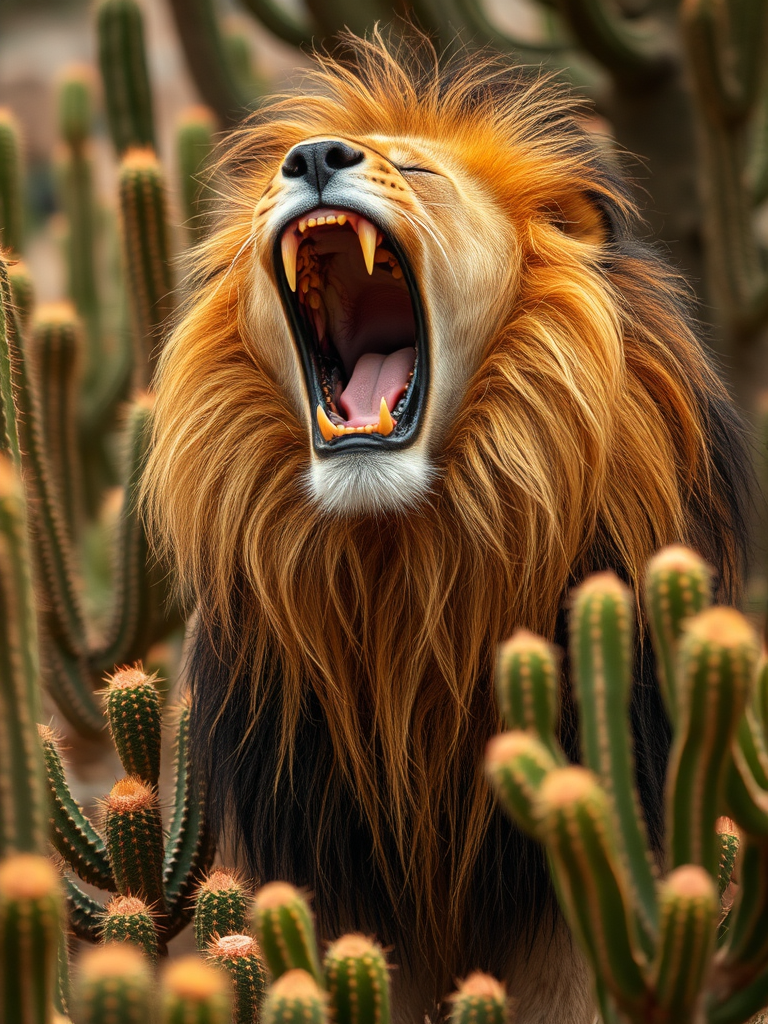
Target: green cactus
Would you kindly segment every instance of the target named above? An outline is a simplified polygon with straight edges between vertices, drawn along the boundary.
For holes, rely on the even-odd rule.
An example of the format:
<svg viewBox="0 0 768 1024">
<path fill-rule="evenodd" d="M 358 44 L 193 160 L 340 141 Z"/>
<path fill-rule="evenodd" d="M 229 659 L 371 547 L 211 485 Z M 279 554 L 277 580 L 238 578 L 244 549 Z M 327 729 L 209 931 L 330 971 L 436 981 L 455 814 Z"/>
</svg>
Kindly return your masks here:
<svg viewBox="0 0 768 1024">
<path fill-rule="evenodd" d="M 559 715 L 559 667 L 554 649 L 541 638 L 524 630 L 519 630 L 500 647 L 496 677 L 497 701 L 508 729 L 532 729 L 550 748 L 550 752 L 556 760 L 564 760 L 564 755 L 556 739 Z"/>
<path fill-rule="evenodd" d="M 156 789 L 146 784 L 139 777 L 128 777 L 116 782 L 105 801 L 104 824 L 105 843 L 118 891 L 122 895 L 134 895 L 144 900 L 156 914 L 163 915 L 166 909 L 163 881 L 163 861 L 164 849 L 162 821 Z"/>
<path fill-rule="evenodd" d="M 169 965 L 163 976 L 161 997 L 162 1007 L 161 1024 L 230 1024 L 231 1014 L 230 984 L 225 974 L 193 956 L 189 956 L 180 959 Z"/>
<path fill-rule="evenodd" d="M 637 894 L 642 922 L 642 937 L 647 938 L 657 927 L 654 872 L 634 780 L 634 764 L 626 727 L 631 687 L 633 654 L 633 599 L 628 589 L 612 574 L 598 574 L 587 580 L 574 593 L 570 622 L 570 642 L 576 694 L 579 708 L 582 752 L 585 764 L 595 772 L 611 801 L 619 822 L 618 839 L 629 868 L 629 879 Z"/>
<path fill-rule="evenodd" d="M 152 99 L 145 52 L 143 18 L 141 8 L 135 0 L 100 0 L 97 10 L 97 26 L 99 53 L 99 63 L 104 89 L 109 127 L 116 151 L 120 156 L 132 147 L 155 147 Z"/>
<path fill-rule="evenodd" d="M 389 981 L 387 964 L 381 948 L 374 942 L 362 935 L 350 934 L 340 938 L 329 947 L 324 960 L 323 968 L 331 1015 L 336 1024 L 389 1024 L 390 1016 Z"/>
<path fill-rule="evenodd" d="M 239 934 L 228 934 L 213 939 L 207 949 L 208 961 L 229 973 L 232 982 L 233 998 L 233 1024 L 252 1024 L 257 1018 L 258 1010 L 263 998 L 266 985 L 266 972 L 258 943 L 252 936 Z"/>
<path fill-rule="evenodd" d="M 32 320 L 30 332 L 30 352 L 39 387 L 42 435 L 47 452 L 52 482 L 70 537 L 78 538 L 82 525 L 82 488 L 77 431 L 77 413 L 84 349 L 81 324 L 72 305 L 66 301 L 38 306 Z"/>
<path fill-rule="evenodd" d="M 158 938 L 152 915 L 145 902 L 133 896 L 117 896 L 106 905 L 102 928 L 102 939 L 103 943 L 120 942 L 128 942 L 139 948 L 151 963 L 156 963 L 158 954 Z"/>
<path fill-rule="evenodd" d="M 177 128 L 176 145 L 183 218 L 191 245 L 201 241 L 206 235 L 206 219 L 207 207 L 210 203 L 210 195 L 205 183 L 214 146 L 215 118 L 208 107 L 196 106 L 184 111 Z"/>
<path fill-rule="evenodd" d="M 153 1019 L 154 1001 L 154 982 L 146 959 L 135 947 L 126 943 L 112 943 L 87 952 L 81 957 L 73 984 L 72 1001 L 73 1018 L 76 1024 L 145 1024 Z"/>
<path fill-rule="evenodd" d="M 160 695 L 155 684 L 155 678 L 146 674 L 141 664 L 116 671 L 109 679 L 105 697 L 108 722 L 113 741 L 125 771 L 130 775 L 138 777 L 151 788 L 157 786 L 160 772 L 162 711 Z"/>
<path fill-rule="evenodd" d="M 290 969 L 280 975 L 269 990 L 262 1009 L 261 1020 L 262 1024 L 328 1024 L 327 998 L 311 974 L 301 969 Z"/>
<path fill-rule="evenodd" d="M 18 124 L 11 111 L 0 106 L 0 246 L 15 254 L 20 254 L 23 248 L 24 210 L 21 146 Z"/>
<path fill-rule="evenodd" d="M 254 903 L 253 924 L 271 974 L 276 979 L 288 970 L 299 969 L 309 972 L 318 983 L 323 979 L 318 956 L 314 925 L 308 903 L 297 889 L 285 882 L 271 882 L 256 892 Z"/>
<path fill-rule="evenodd" d="M 48 859 L 35 853 L 14 854 L 0 862 L 0 1020 L 15 1024 L 49 1024 L 56 987 L 61 908 L 60 884 L 58 874 Z"/>
<path fill-rule="evenodd" d="M 119 177 L 119 203 L 124 256 L 129 285 L 137 350 L 135 360 L 136 386 L 146 387 L 159 351 L 162 326 L 173 308 L 173 288 L 170 272 L 170 256 L 166 194 L 163 171 L 152 148 L 129 149 L 121 163 Z"/>
<path fill-rule="evenodd" d="M 196 946 L 202 952 L 206 952 L 211 942 L 215 937 L 230 934 L 239 934 L 244 932 L 250 903 L 249 893 L 236 875 L 225 869 L 217 869 L 209 874 L 200 885 L 195 898 L 194 925 Z"/>
<path fill-rule="evenodd" d="M 558 764 L 542 741 L 526 732 L 512 731 L 496 736 L 490 741 L 486 753 L 486 770 L 499 796 L 509 813 L 513 815 L 519 826 L 535 838 L 539 837 L 539 822 L 537 804 L 538 791 L 544 779 Z"/>
<path fill-rule="evenodd" d="M 478 972 L 471 975 L 459 984 L 457 992 L 451 996 L 450 1024 L 506 1024 L 508 1016 L 508 1007 L 505 991 L 498 981 L 487 975 Z"/>
<path fill-rule="evenodd" d="M 18 260 L 8 266 L 8 274 L 11 292 L 17 315 L 22 329 L 26 330 L 33 312 L 35 301 L 35 293 L 33 280 L 26 263 L 22 260 Z"/>
</svg>

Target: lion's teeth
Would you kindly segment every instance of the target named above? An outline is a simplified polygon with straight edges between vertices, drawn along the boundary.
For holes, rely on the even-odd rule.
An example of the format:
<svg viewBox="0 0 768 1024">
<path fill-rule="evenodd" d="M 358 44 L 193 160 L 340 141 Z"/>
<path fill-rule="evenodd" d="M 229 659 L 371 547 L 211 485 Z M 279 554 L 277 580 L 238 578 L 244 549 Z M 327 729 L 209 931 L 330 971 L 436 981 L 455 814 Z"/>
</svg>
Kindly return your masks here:
<svg viewBox="0 0 768 1024">
<path fill-rule="evenodd" d="M 375 253 L 377 245 L 377 230 L 371 223 L 363 218 L 361 218 L 358 225 L 358 235 L 367 270 L 369 276 L 373 272 Z"/>
<path fill-rule="evenodd" d="M 296 292 L 296 274 L 297 254 L 299 246 L 299 239 L 291 229 L 283 234 L 281 242 L 281 249 L 283 264 L 287 280 L 292 291 Z"/>
<path fill-rule="evenodd" d="M 317 422 L 321 433 L 325 441 L 329 441 L 336 436 L 341 432 L 332 424 L 321 404 L 317 406 Z"/>
<path fill-rule="evenodd" d="M 385 399 L 383 396 L 380 403 L 379 422 L 376 428 L 377 432 L 385 436 L 389 435 L 394 428 L 395 422 L 392 418 Z"/>
</svg>

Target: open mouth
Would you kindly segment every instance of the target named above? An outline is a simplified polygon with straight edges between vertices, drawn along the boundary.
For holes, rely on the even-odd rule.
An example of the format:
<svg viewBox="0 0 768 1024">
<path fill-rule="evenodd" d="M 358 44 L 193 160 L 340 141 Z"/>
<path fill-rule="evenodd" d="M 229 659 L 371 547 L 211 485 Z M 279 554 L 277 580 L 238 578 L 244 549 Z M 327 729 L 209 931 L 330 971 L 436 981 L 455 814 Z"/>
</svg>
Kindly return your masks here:
<svg viewBox="0 0 768 1024">
<path fill-rule="evenodd" d="M 400 447 L 412 441 L 418 429 L 426 388 L 426 352 L 421 304 L 411 270 L 397 244 L 363 215 L 347 209 L 319 207 L 292 220 L 281 232 L 276 258 L 278 279 L 300 353 L 313 412 L 313 441 L 319 453 L 365 447 Z"/>
</svg>

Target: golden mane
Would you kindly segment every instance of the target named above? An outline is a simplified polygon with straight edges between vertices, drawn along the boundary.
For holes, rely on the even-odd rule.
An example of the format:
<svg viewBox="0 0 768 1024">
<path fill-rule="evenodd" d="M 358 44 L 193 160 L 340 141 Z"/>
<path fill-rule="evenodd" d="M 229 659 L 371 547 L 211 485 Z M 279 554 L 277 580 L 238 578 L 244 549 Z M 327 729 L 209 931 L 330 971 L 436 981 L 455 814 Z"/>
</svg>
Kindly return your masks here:
<svg viewBox="0 0 768 1024">
<path fill-rule="evenodd" d="M 354 43 L 354 62 L 322 58 L 311 79 L 312 94 L 271 102 L 230 139 L 221 165 L 230 190 L 217 229 L 195 254 L 189 299 L 161 358 L 153 448 L 145 476 L 145 508 L 154 534 L 175 559 L 182 587 L 200 609 L 201 630 L 215 622 L 226 641 L 233 688 L 243 663 L 251 670 L 250 720 L 242 726 L 244 744 L 273 689 L 280 686 L 279 773 L 292 773 L 296 730 L 309 689 L 316 694 L 331 735 L 334 760 L 327 773 L 350 783 L 372 830 L 382 873 L 399 897 L 383 835 L 394 835 L 400 873 L 419 896 L 419 930 L 439 957 L 458 940 L 473 869 L 488 826 L 492 803 L 479 766 L 485 742 L 498 725 L 490 684 L 496 646 L 518 626 L 552 637 L 567 588 L 591 568 L 612 565 L 636 587 L 650 553 L 672 541 L 693 542 L 715 563 L 725 587 L 732 585 L 738 559 L 733 510 L 713 449 L 711 417 L 727 400 L 691 329 L 675 276 L 643 248 L 615 240 L 634 211 L 622 188 L 601 167 L 595 148 L 577 126 L 569 99 L 551 83 L 526 80 L 492 57 L 442 67 L 425 43 L 398 52 L 378 37 Z M 426 503 L 401 515 L 330 517 L 309 500 L 305 481 L 309 435 L 258 354 L 253 334 L 271 332 L 282 306 L 254 310 L 248 301 L 252 260 L 272 257 L 250 249 L 253 211 L 288 148 L 306 138 L 323 133 L 347 137 L 435 138 L 450 144 L 508 217 L 519 251 L 516 287 L 507 295 L 483 298 L 503 305 L 503 327 L 490 340 L 435 463 L 439 473 Z"/>
</svg>

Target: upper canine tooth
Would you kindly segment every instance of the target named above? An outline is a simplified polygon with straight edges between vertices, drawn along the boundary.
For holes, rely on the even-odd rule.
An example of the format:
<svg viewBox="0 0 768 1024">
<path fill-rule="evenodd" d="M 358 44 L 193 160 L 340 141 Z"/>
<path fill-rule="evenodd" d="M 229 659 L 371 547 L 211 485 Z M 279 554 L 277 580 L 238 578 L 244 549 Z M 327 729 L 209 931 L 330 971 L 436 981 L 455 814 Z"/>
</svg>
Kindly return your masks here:
<svg viewBox="0 0 768 1024">
<path fill-rule="evenodd" d="M 385 398 L 382 396 L 380 405 L 379 420 L 376 430 L 384 436 L 389 435 L 394 428 L 395 422 L 392 418 L 387 405 Z"/>
<path fill-rule="evenodd" d="M 297 254 L 299 246 L 299 240 L 294 231 L 292 230 L 284 232 L 281 241 L 281 251 L 283 264 L 287 280 L 292 291 L 296 292 L 296 270 Z"/>
<path fill-rule="evenodd" d="M 369 276 L 373 272 L 375 253 L 377 245 L 377 229 L 368 221 L 361 217 L 358 226 L 358 235 L 367 270 Z"/>
</svg>

